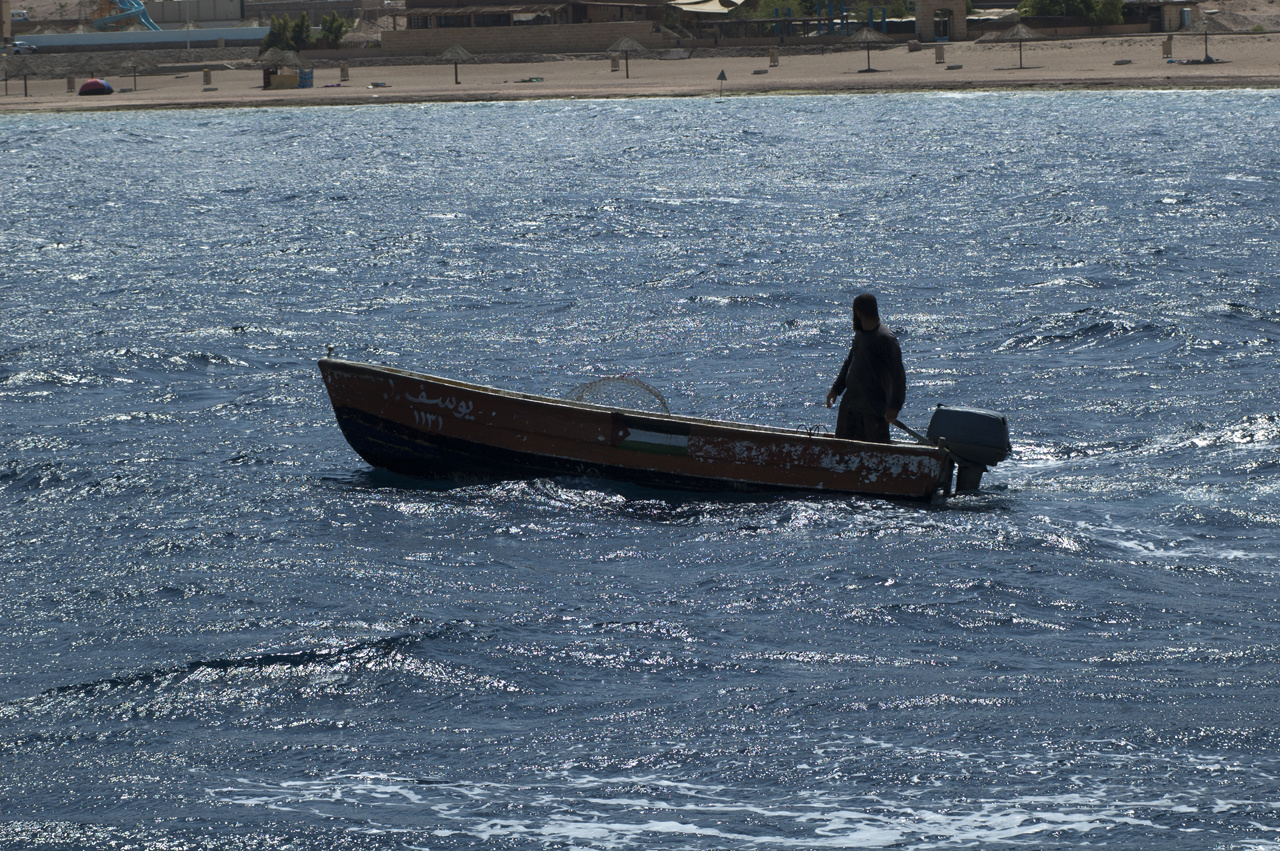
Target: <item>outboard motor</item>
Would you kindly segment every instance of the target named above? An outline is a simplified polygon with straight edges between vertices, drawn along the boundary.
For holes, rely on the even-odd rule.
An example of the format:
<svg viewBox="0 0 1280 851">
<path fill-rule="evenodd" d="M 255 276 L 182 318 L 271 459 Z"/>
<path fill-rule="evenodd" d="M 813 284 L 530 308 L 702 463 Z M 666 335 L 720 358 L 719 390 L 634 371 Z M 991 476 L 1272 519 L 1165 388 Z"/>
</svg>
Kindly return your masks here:
<svg viewBox="0 0 1280 851">
<path fill-rule="evenodd" d="M 1007 421 L 1004 415 L 992 411 L 963 407 L 949 407 L 938 405 L 929 423 L 927 436 L 930 441 L 951 453 L 957 462 L 956 492 L 974 491 L 979 489 L 982 474 L 1009 456 L 1012 452 Z"/>
</svg>

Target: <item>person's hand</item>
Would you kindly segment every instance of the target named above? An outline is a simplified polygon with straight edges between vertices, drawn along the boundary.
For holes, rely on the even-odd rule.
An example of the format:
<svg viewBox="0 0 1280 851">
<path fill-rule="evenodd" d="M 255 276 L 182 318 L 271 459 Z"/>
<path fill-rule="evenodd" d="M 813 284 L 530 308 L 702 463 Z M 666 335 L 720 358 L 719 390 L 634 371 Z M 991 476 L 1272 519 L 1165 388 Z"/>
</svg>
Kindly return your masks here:
<svg viewBox="0 0 1280 851">
<path fill-rule="evenodd" d="M 829 392 L 826 398 L 826 407 L 831 408 L 839 396 L 833 391 Z"/>
<path fill-rule="evenodd" d="M 886 413 L 885 418 L 888 423 L 893 424 L 897 421 L 900 411 L 896 410 L 887 410 Z"/>
</svg>

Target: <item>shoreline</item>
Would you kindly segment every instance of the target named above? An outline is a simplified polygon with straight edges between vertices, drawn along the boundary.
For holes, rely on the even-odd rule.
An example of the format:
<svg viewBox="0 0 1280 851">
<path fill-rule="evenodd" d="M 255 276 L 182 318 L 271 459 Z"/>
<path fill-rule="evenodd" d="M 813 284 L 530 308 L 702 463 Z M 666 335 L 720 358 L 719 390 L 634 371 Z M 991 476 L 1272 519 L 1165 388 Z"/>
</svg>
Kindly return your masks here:
<svg viewBox="0 0 1280 851">
<path fill-rule="evenodd" d="M 301 101 L 284 98 L 185 100 L 95 106 L 91 105 L 47 106 L 18 109 L 0 109 L 0 115 L 47 114 L 105 112 L 188 111 L 224 109 L 320 108 L 339 106 L 487 103 L 517 103 L 556 100 L 574 101 L 652 99 L 685 99 L 706 98 L 722 100 L 774 96 L 782 97 L 855 95 L 1045 93 L 1054 92 L 1223 91 L 1280 89 L 1280 79 L 1260 78 L 1253 82 L 1199 82 L 1170 84 L 1167 80 L 1126 81 L 1114 83 L 1072 83 L 970 86 L 910 85 L 855 88 L 825 87 L 726 91 L 722 97 L 718 92 L 586 94 L 562 93 L 519 96 L 494 93 L 486 96 L 378 95 L 363 100 L 347 97 L 318 97 Z"/>
<path fill-rule="evenodd" d="M 1075 39 L 1024 43 L 1019 67 L 1019 49 L 1015 43 L 944 43 L 940 60 L 931 45 L 913 52 L 904 47 L 870 52 L 850 49 L 813 53 L 781 51 L 777 66 L 770 66 L 767 48 L 754 55 L 702 55 L 680 59 L 632 57 L 625 71 L 612 71 L 608 58 L 545 57 L 535 62 L 475 62 L 458 65 L 456 84 L 453 64 L 351 64 L 348 81 L 339 81 L 339 68 L 316 62 L 314 89 L 262 90 L 262 72 L 256 68 L 231 68 L 210 56 L 210 85 L 204 86 L 202 71 L 138 77 L 138 89 L 91 97 L 67 92 L 67 79 L 29 79 L 11 78 L 0 100 L 0 114 L 323 106 L 619 99 L 663 97 L 751 97 L 767 95 L 954 93 L 1074 91 L 1280 89 L 1280 33 L 1210 35 L 1209 49 L 1216 62 L 1201 65 L 1206 46 L 1202 35 L 1174 36 L 1172 61 L 1163 56 L 1164 35 Z M 122 89 L 132 83 L 132 74 L 106 77 Z"/>
</svg>

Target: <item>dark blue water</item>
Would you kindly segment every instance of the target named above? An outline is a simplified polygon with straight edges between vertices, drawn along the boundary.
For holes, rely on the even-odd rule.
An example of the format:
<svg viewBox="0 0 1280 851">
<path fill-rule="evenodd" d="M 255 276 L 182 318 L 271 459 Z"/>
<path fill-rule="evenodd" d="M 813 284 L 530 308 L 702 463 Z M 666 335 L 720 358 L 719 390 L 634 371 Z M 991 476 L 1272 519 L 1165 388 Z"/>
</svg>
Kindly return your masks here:
<svg viewBox="0 0 1280 851">
<path fill-rule="evenodd" d="M 1280 405 L 1277 401 L 1280 325 L 1280 94 L 1241 92 L 705 99 L 0 117 L 0 845 L 7 848 L 787 849 L 792 848 L 1280 848 Z M 785 426 L 833 425 L 822 400 L 848 345 L 848 302 L 873 289 L 906 354 L 910 385 L 904 419 L 922 429 L 937 402 L 995 408 L 1010 416 L 1017 456 L 986 477 L 983 493 L 931 508 L 869 499 L 722 501 L 561 479 L 452 487 L 373 472 L 342 441 L 313 362 L 326 352 L 553 395 L 605 374 L 631 373 L 660 389 L 677 412 Z"/>
</svg>

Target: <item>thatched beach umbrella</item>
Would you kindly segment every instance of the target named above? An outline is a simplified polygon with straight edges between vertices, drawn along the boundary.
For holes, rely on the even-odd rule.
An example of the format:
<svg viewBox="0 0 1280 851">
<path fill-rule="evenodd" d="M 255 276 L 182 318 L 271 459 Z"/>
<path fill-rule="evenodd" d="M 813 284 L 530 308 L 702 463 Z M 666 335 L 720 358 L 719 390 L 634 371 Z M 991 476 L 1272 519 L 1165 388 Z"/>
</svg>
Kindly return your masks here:
<svg viewBox="0 0 1280 851">
<path fill-rule="evenodd" d="M 134 87 L 135 92 L 138 88 L 138 69 L 140 65 L 144 66 L 151 60 L 139 51 L 126 51 L 111 55 L 107 58 L 105 73 L 121 77 L 132 75 Z"/>
<path fill-rule="evenodd" d="M 629 78 L 629 53 L 634 51 L 637 52 L 644 51 L 646 48 L 631 37 L 623 37 L 608 48 L 607 52 L 612 53 L 622 52 L 624 56 L 625 74 L 626 78 Z"/>
<path fill-rule="evenodd" d="M 8 83 L 9 79 L 21 76 L 23 80 L 24 97 L 28 96 L 27 79 L 29 75 L 38 75 L 41 69 L 39 65 L 26 56 L 6 56 L 0 59 L 0 67 L 3 71 L 5 83 L 5 95 L 8 96 Z"/>
<path fill-rule="evenodd" d="M 369 36 L 366 32 L 357 28 L 345 34 L 341 39 L 340 46 L 346 48 L 362 48 L 378 42 Z"/>
<path fill-rule="evenodd" d="M 0 70 L 10 77 L 20 76 L 25 73 L 30 74 L 36 66 L 31 60 L 35 57 L 23 55 L 8 55 L 0 54 Z"/>
<path fill-rule="evenodd" d="M 299 55 L 296 51 L 282 49 L 278 47 L 272 47 L 259 55 L 255 61 L 258 66 L 262 68 L 301 67 L 301 60 Z"/>
<path fill-rule="evenodd" d="M 52 54 L 48 57 L 50 61 L 40 69 L 44 76 L 51 78 L 65 77 L 68 82 L 68 92 L 73 91 L 73 81 L 80 79 L 86 79 L 98 76 L 102 62 L 100 58 L 101 54 L 87 53 L 75 53 L 73 54 Z"/>
<path fill-rule="evenodd" d="M 100 76 L 105 62 L 100 54 L 86 53 L 69 56 L 61 63 L 62 75 L 74 77 L 90 78 Z"/>
<path fill-rule="evenodd" d="M 342 47 L 356 47 L 377 46 L 380 42 L 382 30 L 377 24 L 364 20 L 360 20 L 355 25 L 342 39 Z"/>
<path fill-rule="evenodd" d="M 1204 39 L 1204 57 L 1203 62 L 1207 64 L 1214 62 L 1208 51 L 1208 37 L 1210 33 L 1232 33 L 1233 29 L 1213 16 L 1206 16 L 1182 29 L 1181 32 L 1188 33 L 1203 33 Z"/>
<path fill-rule="evenodd" d="M 996 42 L 1017 42 L 1019 46 L 1019 68 L 1023 69 L 1023 50 L 1022 46 L 1024 41 L 1040 41 L 1046 38 L 1043 34 L 1020 22 L 990 40 Z"/>
<path fill-rule="evenodd" d="M 458 64 L 461 62 L 467 62 L 475 59 L 474 55 L 459 45 L 455 44 L 441 54 L 442 58 L 448 61 L 452 61 L 454 65 L 455 77 L 455 84 L 460 84 L 458 72 Z"/>
<path fill-rule="evenodd" d="M 263 86 L 265 90 L 270 84 L 270 78 L 282 68 L 287 67 L 301 68 L 301 60 L 297 52 L 290 50 L 285 50 L 278 47 L 273 47 L 261 53 L 253 63 L 264 70 Z"/>
<path fill-rule="evenodd" d="M 872 69 L 870 61 L 870 53 L 872 48 L 896 43 L 892 38 L 870 26 L 864 26 L 851 37 L 845 40 L 846 44 L 865 47 L 867 58 L 867 68 L 859 71 L 859 73 L 871 72 L 877 69 Z"/>
</svg>

